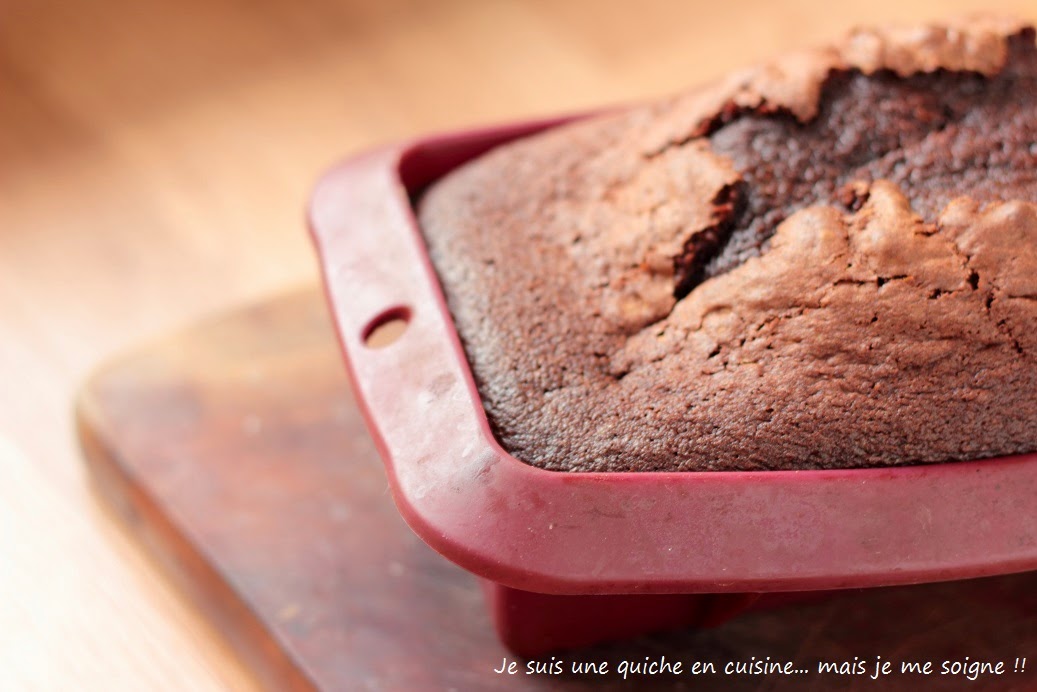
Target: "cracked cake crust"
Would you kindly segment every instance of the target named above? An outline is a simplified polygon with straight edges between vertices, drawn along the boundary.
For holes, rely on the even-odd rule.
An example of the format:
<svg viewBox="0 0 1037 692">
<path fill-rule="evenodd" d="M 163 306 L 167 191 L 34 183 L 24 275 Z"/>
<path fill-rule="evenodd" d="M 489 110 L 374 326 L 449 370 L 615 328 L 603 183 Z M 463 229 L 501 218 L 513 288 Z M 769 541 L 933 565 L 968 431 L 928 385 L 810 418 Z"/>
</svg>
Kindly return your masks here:
<svg viewBox="0 0 1037 692">
<path fill-rule="evenodd" d="M 972 459 L 1037 450 L 1037 172 L 1037 126 L 1029 123 L 1037 91 L 1037 51 L 1032 30 L 1011 19 L 975 18 L 942 26 L 855 31 L 839 46 L 803 51 L 666 101 L 566 126 L 500 148 L 444 177 L 420 201 L 420 221 L 494 432 L 508 452 L 529 463 L 555 470 L 608 471 L 849 468 Z M 810 155 L 790 156 L 790 143 L 797 143 Z"/>
</svg>

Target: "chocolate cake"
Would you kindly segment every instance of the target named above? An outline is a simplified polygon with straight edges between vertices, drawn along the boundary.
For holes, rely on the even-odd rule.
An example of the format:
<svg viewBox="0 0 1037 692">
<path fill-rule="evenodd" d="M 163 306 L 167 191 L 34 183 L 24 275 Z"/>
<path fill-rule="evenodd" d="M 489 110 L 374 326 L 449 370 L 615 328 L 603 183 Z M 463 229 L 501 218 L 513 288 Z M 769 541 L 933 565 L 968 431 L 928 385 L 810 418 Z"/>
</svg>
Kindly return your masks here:
<svg viewBox="0 0 1037 692">
<path fill-rule="evenodd" d="M 532 465 L 567 471 L 674 471 L 849 468 L 971 460 L 1037 450 L 1037 53 L 1034 29 L 1004 18 L 974 18 L 939 26 L 854 31 L 839 45 L 796 53 L 669 100 L 577 122 L 496 149 L 439 180 L 419 201 L 420 223 L 494 431 L 505 449 Z"/>
</svg>

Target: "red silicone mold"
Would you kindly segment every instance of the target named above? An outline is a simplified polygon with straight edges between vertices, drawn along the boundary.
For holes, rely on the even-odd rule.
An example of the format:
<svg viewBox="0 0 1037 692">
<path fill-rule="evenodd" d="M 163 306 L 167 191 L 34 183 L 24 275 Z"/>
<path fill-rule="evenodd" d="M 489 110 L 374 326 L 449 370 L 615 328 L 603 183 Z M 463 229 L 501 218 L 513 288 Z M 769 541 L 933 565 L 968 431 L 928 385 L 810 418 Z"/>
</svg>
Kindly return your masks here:
<svg viewBox="0 0 1037 692">
<path fill-rule="evenodd" d="M 315 190 L 310 209 L 311 227 L 320 255 L 327 292 L 358 400 L 386 465 L 393 496 L 406 522 L 435 550 L 485 580 L 492 613 L 504 643 L 526 655 L 683 624 L 711 624 L 745 607 L 760 593 L 868 587 L 971 577 L 1037 569 L 1037 455 L 891 469 L 698 473 L 558 473 L 532 467 L 505 453 L 493 436 L 414 216 L 411 197 L 450 169 L 496 145 L 564 122 L 554 120 L 430 137 L 374 150 L 347 160 L 324 176 Z M 406 330 L 390 345 L 371 349 L 364 342 L 371 329 L 389 317 L 407 320 Z"/>
</svg>

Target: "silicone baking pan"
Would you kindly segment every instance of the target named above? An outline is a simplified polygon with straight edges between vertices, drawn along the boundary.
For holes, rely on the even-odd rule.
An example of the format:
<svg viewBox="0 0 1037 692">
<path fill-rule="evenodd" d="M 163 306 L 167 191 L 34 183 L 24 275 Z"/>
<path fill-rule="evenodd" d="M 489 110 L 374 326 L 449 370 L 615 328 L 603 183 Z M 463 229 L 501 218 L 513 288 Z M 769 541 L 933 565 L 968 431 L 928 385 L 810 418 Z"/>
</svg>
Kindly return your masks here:
<svg viewBox="0 0 1037 692">
<path fill-rule="evenodd" d="M 565 122 L 557 119 L 429 137 L 381 148 L 348 159 L 325 175 L 311 199 L 310 224 L 320 257 L 327 294 L 358 401 L 383 458 L 395 502 L 410 527 L 436 551 L 484 580 L 499 634 L 512 649 L 527 655 L 679 624 L 709 624 L 745 607 L 759 593 L 843 589 L 955 579 L 1037 569 L 1037 455 L 909 467 L 859 470 L 684 473 L 560 473 L 534 468 L 509 455 L 495 441 L 414 215 L 413 201 L 420 191 L 453 168 L 499 144 Z M 406 326 L 392 344 L 369 346 L 369 335 L 391 320 Z"/>
</svg>

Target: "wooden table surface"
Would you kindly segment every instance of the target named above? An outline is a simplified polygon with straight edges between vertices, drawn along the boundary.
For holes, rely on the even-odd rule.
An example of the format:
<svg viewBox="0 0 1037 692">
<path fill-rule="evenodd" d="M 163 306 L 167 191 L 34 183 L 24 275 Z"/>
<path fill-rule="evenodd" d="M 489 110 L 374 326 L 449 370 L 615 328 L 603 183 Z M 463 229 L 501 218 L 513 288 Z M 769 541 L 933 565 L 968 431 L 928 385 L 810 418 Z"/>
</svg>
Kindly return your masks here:
<svg viewBox="0 0 1037 692">
<path fill-rule="evenodd" d="M 301 219 L 308 188 L 320 171 L 342 155 L 382 141 L 432 130 L 570 110 L 664 94 L 799 43 L 824 40 L 859 22 L 917 19 L 990 6 L 989 1 L 879 0 L 854 5 L 807 1 L 574 0 L 484 0 L 282 1 L 188 0 L 177 2 L 6 0 L 0 7 L 0 596 L 0 689 L 253 689 L 253 682 L 195 611 L 177 594 L 97 504 L 86 484 L 69 414 L 76 387 L 99 360 L 203 315 L 315 280 L 316 268 Z M 1016 0 L 996 6 L 1037 19 L 1032 1 Z"/>
</svg>

